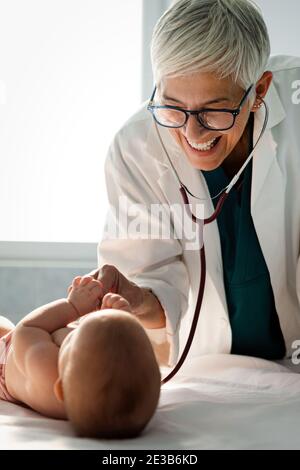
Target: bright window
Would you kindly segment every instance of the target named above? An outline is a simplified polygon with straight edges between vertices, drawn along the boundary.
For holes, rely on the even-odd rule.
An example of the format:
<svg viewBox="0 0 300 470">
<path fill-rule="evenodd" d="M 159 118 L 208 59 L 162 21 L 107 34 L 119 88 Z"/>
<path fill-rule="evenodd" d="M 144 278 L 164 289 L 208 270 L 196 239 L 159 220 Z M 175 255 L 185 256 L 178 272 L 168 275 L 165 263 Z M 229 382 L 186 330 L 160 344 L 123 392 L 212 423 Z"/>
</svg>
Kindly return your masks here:
<svg viewBox="0 0 300 470">
<path fill-rule="evenodd" d="M 0 207 L 1 220 L 0 240 L 21 241 L 94 242 L 100 240 L 106 208 L 106 192 L 104 183 L 103 166 L 108 147 L 117 130 L 137 108 L 141 102 L 142 14 L 142 0 L 111 0 L 106 2 L 97 0 L 1 0 L 0 35 Z"/>
</svg>

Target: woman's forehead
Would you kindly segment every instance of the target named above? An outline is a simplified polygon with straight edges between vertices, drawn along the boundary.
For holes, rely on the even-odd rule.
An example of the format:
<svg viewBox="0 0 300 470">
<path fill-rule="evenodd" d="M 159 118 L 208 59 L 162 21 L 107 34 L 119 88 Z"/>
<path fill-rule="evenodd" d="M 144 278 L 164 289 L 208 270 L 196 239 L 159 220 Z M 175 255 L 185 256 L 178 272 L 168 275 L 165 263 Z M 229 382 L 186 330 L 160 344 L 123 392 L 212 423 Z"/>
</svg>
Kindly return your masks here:
<svg viewBox="0 0 300 470">
<path fill-rule="evenodd" d="M 201 73 L 176 77 L 165 77 L 160 83 L 158 88 L 160 97 L 165 100 L 172 101 L 184 106 L 189 104 L 208 105 L 220 103 L 224 103 L 234 101 L 240 97 L 242 90 L 230 77 L 223 79 L 218 79 L 215 74 Z"/>
</svg>

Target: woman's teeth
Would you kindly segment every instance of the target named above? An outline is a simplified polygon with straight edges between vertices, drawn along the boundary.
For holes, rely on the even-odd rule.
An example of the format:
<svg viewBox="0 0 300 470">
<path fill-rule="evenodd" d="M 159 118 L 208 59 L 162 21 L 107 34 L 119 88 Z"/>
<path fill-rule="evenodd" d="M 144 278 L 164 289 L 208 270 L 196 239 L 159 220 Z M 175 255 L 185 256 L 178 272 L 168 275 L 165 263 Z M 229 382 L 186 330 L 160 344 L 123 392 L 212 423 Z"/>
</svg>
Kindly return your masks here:
<svg viewBox="0 0 300 470">
<path fill-rule="evenodd" d="M 200 144 L 195 143 L 188 140 L 187 140 L 190 146 L 195 149 L 198 150 L 203 151 L 207 151 L 211 149 L 215 145 L 217 138 L 217 137 L 210 141 Z"/>
</svg>

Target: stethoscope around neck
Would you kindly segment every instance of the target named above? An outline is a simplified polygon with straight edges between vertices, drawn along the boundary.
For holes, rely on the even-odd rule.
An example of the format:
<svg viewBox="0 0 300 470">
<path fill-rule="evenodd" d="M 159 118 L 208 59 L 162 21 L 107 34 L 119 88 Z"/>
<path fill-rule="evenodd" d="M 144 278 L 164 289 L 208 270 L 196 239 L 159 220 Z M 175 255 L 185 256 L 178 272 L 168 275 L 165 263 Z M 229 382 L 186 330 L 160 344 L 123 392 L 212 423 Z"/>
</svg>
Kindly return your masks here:
<svg viewBox="0 0 300 470">
<path fill-rule="evenodd" d="M 188 354 L 192 344 L 197 326 L 202 304 L 205 286 L 206 274 L 206 260 L 203 234 L 204 230 L 204 226 L 216 220 L 221 211 L 230 191 L 235 185 L 250 161 L 259 142 L 266 129 L 269 115 L 268 107 L 264 100 L 261 97 L 260 99 L 265 109 L 265 117 L 261 132 L 251 152 L 238 172 L 232 179 L 226 188 L 225 188 L 217 195 L 214 197 L 220 196 L 214 212 L 211 216 L 205 219 L 198 219 L 192 212 L 188 197 L 188 194 L 193 197 L 200 200 L 200 198 L 194 196 L 182 182 L 167 151 L 158 128 L 156 121 L 153 122 L 160 142 L 175 177 L 179 185 L 179 189 L 185 208 L 191 220 L 199 226 L 199 243 L 200 265 L 200 280 L 194 314 L 189 335 L 182 353 L 176 365 L 168 375 L 162 379 L 161 383 L 164 384 L 174 377 L 182 366 Z"/>
</svg>

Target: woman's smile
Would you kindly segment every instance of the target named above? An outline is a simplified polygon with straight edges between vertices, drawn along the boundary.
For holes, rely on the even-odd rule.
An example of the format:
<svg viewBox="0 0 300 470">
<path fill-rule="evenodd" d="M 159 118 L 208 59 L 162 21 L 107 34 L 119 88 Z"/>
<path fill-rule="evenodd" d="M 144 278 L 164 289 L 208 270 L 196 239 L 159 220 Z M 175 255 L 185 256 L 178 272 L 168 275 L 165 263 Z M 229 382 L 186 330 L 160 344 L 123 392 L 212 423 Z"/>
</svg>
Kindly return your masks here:
<svg viewBox="0 0 300 470">
<path fill-rule="evenodd" d="M 219 136 L 209 141 L 202 143 L 195 143 L 190 141 L 186 138 L 185 138 L 189 146 L 191 151 L 196 152 L 201 157 L 206 157 L 212 155 L 216 149 L 221 138 L 221 136 Z"/>
</svg>

